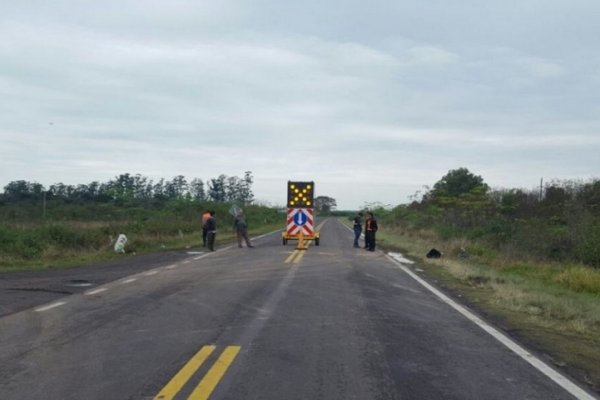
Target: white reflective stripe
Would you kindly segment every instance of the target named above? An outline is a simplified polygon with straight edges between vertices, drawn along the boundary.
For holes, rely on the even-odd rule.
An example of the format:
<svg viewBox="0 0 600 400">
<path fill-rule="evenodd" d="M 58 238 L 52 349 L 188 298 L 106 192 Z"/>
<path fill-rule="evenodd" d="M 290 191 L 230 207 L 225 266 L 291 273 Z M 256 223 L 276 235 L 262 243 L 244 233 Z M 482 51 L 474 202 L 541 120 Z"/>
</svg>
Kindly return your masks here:
<svg viewBox="0 0 600 400">
<path fill-rule="evenodd" d="M 405 266 L 393 257 L 385 255 L 392 261 L 403 271 L 451 307 L 468 319 L 473 322 L 501 343 L 523 359 L 535 368 L 578 399 L 589 400 L 597 399 L 569 379 L 543 362 L 511 339 L 453 300 L 428 283 Z"/>
<path fill-rule="evenodd" d="M 37 312 L 43 312 L 66 304 L 67 303 L 63 301 L 59 301 L 48 305 L 46 306 L 40 307 L 34 310 Z"/>
<path fill-rule="evenodd" d="M 109 290 L 106 288 L 99 288 L 97 289 L 91 290 L 87 292 L 83 293 L 86 295 L 92 295 L 100 293 Z"/>
</svg>

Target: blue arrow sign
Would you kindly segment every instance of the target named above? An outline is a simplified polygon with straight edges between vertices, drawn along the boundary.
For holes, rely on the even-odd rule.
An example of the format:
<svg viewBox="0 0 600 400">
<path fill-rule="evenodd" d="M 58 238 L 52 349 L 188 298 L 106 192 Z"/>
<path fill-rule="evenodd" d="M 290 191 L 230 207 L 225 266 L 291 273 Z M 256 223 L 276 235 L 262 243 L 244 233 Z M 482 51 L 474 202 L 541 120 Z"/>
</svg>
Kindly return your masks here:
<svg viewBox="0 0 600 400">
<path fill-rule="evenodd" d="M 308 220 L 307 216 L 306 216 L 302 210 L 298 210 L 294 217 L 294 223 L 299 226 L 303 226 Z"/>
</svg>

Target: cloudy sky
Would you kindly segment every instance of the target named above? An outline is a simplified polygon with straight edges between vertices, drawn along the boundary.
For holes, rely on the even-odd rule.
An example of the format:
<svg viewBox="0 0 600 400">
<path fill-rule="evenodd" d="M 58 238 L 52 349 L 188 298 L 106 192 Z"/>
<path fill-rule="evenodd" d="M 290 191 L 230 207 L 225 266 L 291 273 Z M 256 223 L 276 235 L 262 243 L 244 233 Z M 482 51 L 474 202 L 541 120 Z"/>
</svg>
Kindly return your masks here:
<svg viewBox="0 0 600 400">
<path fill-rule="evenodd" d="M 467 167 L 494 187 L 534 187 L 541 179 L 585 179 L 600 176 L 600 4 L 597 0 L 450 1 L 445 0 L 363 1 L 196 0 L 94 1 L 0 0 L 0 188 L 13 180 L 23 179 L 47 185 L 58 182 L 73 184 L 107 180 L 121 173 L 140 173 L 155 179 L 181 174 L 206 179 L 222 174 L 242 176 L 247 169 L 255 175 L 254 193 L 258 199 L 284 205 L 286 180 L 316 180 L 317 194 L 336 198 L 340 208 L 356 208 L 367 202 L 402 203 L 425 185 L 431 185 L 452 168 Z"/>
</svg>

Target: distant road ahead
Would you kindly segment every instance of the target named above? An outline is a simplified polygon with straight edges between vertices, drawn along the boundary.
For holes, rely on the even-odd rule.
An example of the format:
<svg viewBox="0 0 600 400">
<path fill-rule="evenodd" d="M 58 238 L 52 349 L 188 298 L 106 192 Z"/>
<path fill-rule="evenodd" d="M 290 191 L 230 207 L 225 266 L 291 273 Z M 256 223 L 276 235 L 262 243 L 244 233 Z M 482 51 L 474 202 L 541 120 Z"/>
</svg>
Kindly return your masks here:
<svg viewBox="0 0 600 400">
<path fill-rule="evenodd" d="M 233 400 L 356 399 L 569 399 L 576 398 L 426 289 L 382 253 L 352 248 L 352 233 L 337 220 L 325 220 L 320 247 L 313 244 L 305 251 L 294 251 L 295 242 L 283 247 L 278 233 L 255 240 L 256 249 L 226 248 L 215 253 L 196 255 L 131 275 L 36 307 L 0 318 L 0 400 L 160 399 L 229 399 Z"/>
</svg>

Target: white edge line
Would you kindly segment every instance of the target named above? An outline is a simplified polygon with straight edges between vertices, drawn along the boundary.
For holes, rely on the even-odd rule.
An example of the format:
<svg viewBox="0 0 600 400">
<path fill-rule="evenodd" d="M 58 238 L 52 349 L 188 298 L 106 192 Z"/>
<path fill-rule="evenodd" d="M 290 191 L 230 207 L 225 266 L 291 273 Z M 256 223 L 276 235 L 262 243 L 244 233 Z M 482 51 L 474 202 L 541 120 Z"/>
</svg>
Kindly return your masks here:
<svg viewBox="0 0 600 400">
<path fill-rule="evenodd" d="M 43 312 L 63 305 L 67 303 L 63 301 L 59 301 L 45 306 L 34 309 L 34 311 L 39 312 Z M 109 288 L 99 288 L 83 293 L 86 295 L 92 295 L 106 291 Z M 273 234 L 282 230 L 283 229 L 278 229 L 251 239 L 259 239 L 266 236 Z M 153 270 L 142 273 L 145 276 L 150 276 L 158 274 L 161 271 L 157 270 Z M 130 278 L 120 282 L 123 284 L 127 284 L 138 280 L 138 278 Z M 194 258 L 194 260 L 198 260 L 212 254 L 212 252 L 210 252 Z M 233 247 L 233 245 L 230 245 L 216 251 L 221 251 L 229 249 Z M 171 265 L 166 267 L 168 269 L 172 269 L 177 267 L 177 265 Z M 185 261 L 182 263 L 190 263 L 189 259 L 187 262 Z"/>
<path fill-rule="evenodd" d="M 63 305 L 67 303 L 68 302 L 63 301 L 59 301 L 50 304 L 46 306 L 40 307 L 35 309 L 36 312 L 42 312 L 58 307 Z"/>
<path fill-rule="evenodd" d="M 272 234 L 279 232 L 283 230 L 283 228 L 282 228 L 275 230 L 255 237 L 251 237 L 252 240 L 257 240 Z"/>
<path fill-rule="evenodd" d="M 84 293 L 86 295 L 92 295 L 100 293 L 108 290 L 108 288 L 96 288 L 98 289 L 91 290 Z"/>
<path fill-rule="evenodd" d="M 511 339 L 453 300 L 428 283 L 397 260 L 386 254 L 386 257 L 399 266 L 399 268 L 443 301 L 484 330 L 505 346 L 515 353 L 568 392 L 578 399 L 595 400 L 596 398 L 570 380 L 566 377 L 532 354 Z"/>
<path fill-rule="evenodd" d="M 233 244 L 222 248 L 217 249 L 202 256 L 201 255 L 202 258 L 211 254 L 228 250 L 234 247 L 234 245 Z M 275 230 L 259 236 L 249 238 L 252 240 L 256 240 L 275 233 L 279 232 L 283 230 L 283 227 L 279 229 Z"/>
<path fill-rule="evenodd" d="M 171 264 L 173 265 L 169 265 L 165 267 L 165 269 L 170 270 L 178 267 L 178 265 L 176 264 Z M 189 261 L 187 262 L 182 262 L 185 264 L 189 263 Z"/>
</svg>

